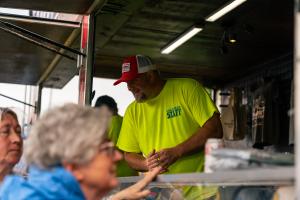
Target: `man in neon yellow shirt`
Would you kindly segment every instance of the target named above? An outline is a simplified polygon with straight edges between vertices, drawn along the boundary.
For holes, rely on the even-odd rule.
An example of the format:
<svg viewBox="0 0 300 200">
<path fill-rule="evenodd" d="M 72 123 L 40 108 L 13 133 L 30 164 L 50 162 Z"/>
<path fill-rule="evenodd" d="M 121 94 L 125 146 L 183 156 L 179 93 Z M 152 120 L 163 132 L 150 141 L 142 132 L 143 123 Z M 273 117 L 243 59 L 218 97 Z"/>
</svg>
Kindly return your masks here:
<svg viewBox="0 0 300 200">
<path fill-rule="evenodd" d="M 108 138 L 115 144 L 116 144 L 118 139 L 122 123 L 123 117 L 118 114 L 118 109 L 117 104 L 113 98 L 107 95 L 103 95 L 103 96 L 98 97 L 97 101 L 96 99 L 95 107 L 101 107 L 105 106 L 112 113 L 112 117 L 110 125 L 108 131 Z M 120 177 L 129 176 L 133 176 L 138 175 L 137 171 L 128 166 L 128 165 L 125 160 L 120 160 L 117 165 L 117 176 Z"/>
<path fill-rule="evenodd" d="M 113 84 L 116 85 L 122 82 L 126 82 L 129 90 L 134 95 L 135 101 L 129 105 L 126 111 L 117 145 L 119 149 L 123 150 L 125 153 L 124 157 L 131 167 L 140 171 L 147 171 L 152 169 L 159 165 L 163 168 L 162 173 L 178 173 L 199 172 L 203 171 L 204 163 L 203 147 L 208 138 L 222 138 L 222 128 L 218 111 L 215 105 L 203 87 L 196 81 L 192 79 L 180 78 L 163 80 L 149 58 L 142 55 L 135 55 L 125 59 L 122 66 L 122 77 Z"/>
</svg>

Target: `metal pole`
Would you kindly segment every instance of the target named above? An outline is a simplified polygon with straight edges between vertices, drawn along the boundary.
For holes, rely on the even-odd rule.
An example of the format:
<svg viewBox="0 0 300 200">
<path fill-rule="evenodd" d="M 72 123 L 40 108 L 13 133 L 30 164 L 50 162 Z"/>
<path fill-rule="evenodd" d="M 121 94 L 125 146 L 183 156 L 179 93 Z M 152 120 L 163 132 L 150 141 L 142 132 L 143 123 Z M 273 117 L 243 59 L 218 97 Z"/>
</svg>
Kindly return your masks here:
<svg viewBox="0 0 300 200">
<path fill-rule="evenodd" d="M 80 55 L 78 60 L 79 74 L 79 94 L 78 103 L 82 105 L 89 105 L 91 104 L 92 82 L 93 76 L 94 58 L 93 60 L 94 54 L 94 39 L 95 19 L 94 12 L 88 16 L 84 16 L 82 25 L 81 40 L 81 51 L 85 53 L 87 57 L 84 57 Z"/>
<path fill-rule="evenodd" d="M 25 103 L 23 106 L 23 110 L 22 123 L 22 133 L 24 133 L 25 121 L 26 107 Z M 27 87 L 29 86 L 25 85 L 24 98 L 24 102 L 28 101 L 27 100 Z"/>
<path fill-rule="evenodd" d="M 25 102 L 19 100 L 8 96 L 3 94 L 0 94 L 0 96 L 4 97 L 11 100 L 18 102 L 24 105 L 29 105 L 27 106 L 35 107 L 35 106 Z"/>
<path fill-rule="evenodd" d="M 38 84 L 38 98 L 36 104 L 36 108 L 35 112 L 38 118 L 40 116 L 41 110 L 42 93 L 42 92 L 43 87 L 41 83 L 39 86 Z"/>
<path fill-rule="evenodd" d="M 295 21 L 294 36 L 295 40 L 294 55 L 294 101 L 295 105 L 294 112 L 294 122 L 295 144 L 295 162 L 296 164 L 295 169 L 296 167 L 295 174 L 295 185 L 296 199 L 299 199 L 300 195 L 300 134 L 300 82 L 300 17 L 299 0 L 295 0 Z"/>
<path fill-rule="evenodd" d="M 90 6 L 86 13 L 86 14 L 90 14 L 94 12 L 95 13 L 99 11 L 107 2 L 107 0 L 94 0 L 93 4 Z M 96 17 L 95 14 L 94 16 Z"/>
<path fill-rule="evenodd" d="M 90 14 L 89 21 L 89 30 L 88 41 L 88 45 L 87 68 L 87 84 L 86 97 L 85 104 L 87 105 L 91 105 L 92 98 L 91 97 L 93 89 L 93 78 L 94 66 L 95 44 L 94 46 L 95 42 L 95 12 L 93 12 Z"/>
</svg>

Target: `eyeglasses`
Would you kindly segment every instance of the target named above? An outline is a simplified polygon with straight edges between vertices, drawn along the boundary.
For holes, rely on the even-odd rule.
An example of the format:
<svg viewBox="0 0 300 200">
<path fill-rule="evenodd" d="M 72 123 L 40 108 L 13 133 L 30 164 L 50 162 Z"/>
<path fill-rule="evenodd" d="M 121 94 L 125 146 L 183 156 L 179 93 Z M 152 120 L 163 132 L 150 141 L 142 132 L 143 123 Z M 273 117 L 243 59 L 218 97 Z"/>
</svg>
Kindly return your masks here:
<svg viewBox="0 0 300 200">
<path fill-rule="evenodd" d="M 17 128 L 15 128 L 9 125 L 3 125 L 5 126 L 0 126 L 0 136 L 4 136 L 6 137 L 14 133 L 15 133 L 20 136 L 21 134 L 21 129 L 19 125 Z M 14 129 L 14 131 L 11 130 Z"/>
<path fill-rule="evenodd" d="M 116 151 L 115 144 L 114 146 L 113 142 L 109 141 L 111 142 L 106 142 L 100 145 L 99 150 L 99 152 L 105 151 L 108 157 L 109 156 L 114 156 L 114 155 Z"/>
</svg>

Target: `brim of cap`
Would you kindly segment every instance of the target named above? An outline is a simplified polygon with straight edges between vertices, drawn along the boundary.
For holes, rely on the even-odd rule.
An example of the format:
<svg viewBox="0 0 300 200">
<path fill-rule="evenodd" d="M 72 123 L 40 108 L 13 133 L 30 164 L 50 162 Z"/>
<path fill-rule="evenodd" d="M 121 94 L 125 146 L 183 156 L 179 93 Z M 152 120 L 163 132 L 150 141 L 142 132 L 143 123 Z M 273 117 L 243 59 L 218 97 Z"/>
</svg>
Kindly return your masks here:
<svg viewBox="0 0 300 200">
<path fill-rule="evenodd" d="M 121 78 L 112 84 L 115 86 L 122 82 L 127 82 L 132 80 L 136 78 L 136 76 L 134 77 L 129 78 L 121 77 Z"/>
<path fill-rule="evenodd" d="M 120 79 L 116 81 L 112 84 L 115 86 L 122 82 L 124 82 L 124 81 Z"/>
</svg>

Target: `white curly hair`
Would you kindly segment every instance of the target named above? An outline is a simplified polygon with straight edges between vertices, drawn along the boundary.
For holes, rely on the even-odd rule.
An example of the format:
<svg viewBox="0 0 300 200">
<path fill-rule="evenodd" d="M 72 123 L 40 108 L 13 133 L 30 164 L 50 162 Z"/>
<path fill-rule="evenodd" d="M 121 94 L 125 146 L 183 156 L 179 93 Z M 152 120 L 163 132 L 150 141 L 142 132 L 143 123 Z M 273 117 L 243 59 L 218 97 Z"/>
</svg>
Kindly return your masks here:
<svg viewBox="0 0 300 200">
<path fill-rule="evenodd" d="M 67 104 L 61 107 L 58 107 L 48 112 L 38 120 L 33 126 L 30 134 L 25 144 L 24 152 L 25 158 L 28 164 L 36 165 L 42 168 L 50 168 L 54 166 L 62 164 L 64 162 L 78 164 L 84 164 L 89 162 L 97 153 L 99 146 L 106 138 L 106 131 L 110 118 L 110 114 L 104 110 L 88 107 L 81 106 L 76 104 Z"/>
</svg>

